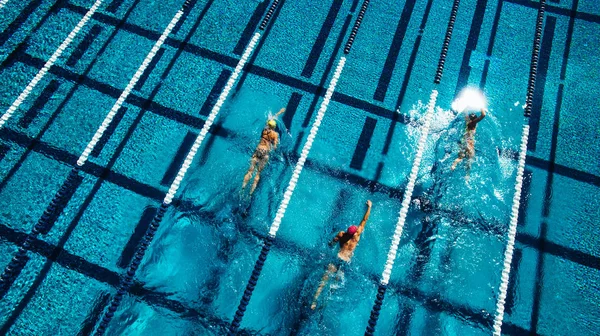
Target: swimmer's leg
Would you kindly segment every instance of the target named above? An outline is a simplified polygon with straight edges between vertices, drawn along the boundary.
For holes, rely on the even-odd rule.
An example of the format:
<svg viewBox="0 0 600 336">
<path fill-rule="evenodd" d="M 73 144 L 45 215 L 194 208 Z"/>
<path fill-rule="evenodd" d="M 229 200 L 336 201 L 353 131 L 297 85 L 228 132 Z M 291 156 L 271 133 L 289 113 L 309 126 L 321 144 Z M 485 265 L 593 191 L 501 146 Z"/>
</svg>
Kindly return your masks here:
<svg viewBox="0 0 600 336">
<path fill-rule="evenodd" d="M 456 158 L 452 164 L 451 169 L 452 171 L 455 170 L 456 166 L 463 160 L 463 158 L 460 154 L 459 157 L 457 159 Z"/>
<path fill-rule="evenodd" d="M 316 309 L 317 301 L 321 293 L 328 281 L 330 276 L 337 271 L 337 269 L 335 265 L 331 263 L 330 263 L 327 270 L 324 274 L 322 278 L 319 286 L 314 296 L 313 301 L 311 305 L 312 310 Z"/>
<path fill-rule="evenodd" d="M 474 144 L 471 140 L 468 144 L 467 151 L 466 171 L 466 174 L 465 178 L 466 182 L 468 182 L 470 177 L 470 173 L 472 162 L 475 156 Z"/>
<path fill-rule="evenodd" d="M 242 189 L 244 189 L 252 176 L 252 175 L 254 171 L 258 160 L 255 155 L 253 155 L 251 161 L 250 166 L 244 178 Z"/>
<path fill-rule="evenodd" d="M 258 182 L 260 178 L 260 175 L 265 166 L 268 161 L 269 156 L 266 156 L 266 157 L 262 159 L 257 161 L 257 170 L 252 187 L 250 193 L 252 195 L 257 186 Z"/>
<path fill-rule="evenodd" d="M 466 170 L 465 181 L 468 182 L 469 182 L 470 176 L 471 164 L 471 160 L 473 159 L 467 159 L 466 166 Z"/>
</svg>

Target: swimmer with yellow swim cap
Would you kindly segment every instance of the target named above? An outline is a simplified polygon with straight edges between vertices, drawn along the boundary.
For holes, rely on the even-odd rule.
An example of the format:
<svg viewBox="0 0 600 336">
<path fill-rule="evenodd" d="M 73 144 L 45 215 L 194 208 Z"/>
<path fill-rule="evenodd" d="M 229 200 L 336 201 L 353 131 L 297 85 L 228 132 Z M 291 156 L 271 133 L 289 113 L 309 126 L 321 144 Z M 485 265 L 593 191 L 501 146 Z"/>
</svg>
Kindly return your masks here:
<svg viewBox="0 0 600 336">
<path fill-rule="evenodd" d="M 251 159 L 250 166 L 244 178 L 242 189 L 244 189 L 256 170 L 256 174 L 250 191 L 250 196 L 254 191 L 259 181 L 261 172 L 269 161 L 269 154 L 271 150 L 276 148 L 279 142 L 279 138 L 278 134 L 275 130 L 277 125 L 275 118 L 286 111 L 283 107 L 274 117 L 268 120 L 265 127 L 262 132 L 260 141 Z"/>
</svg>

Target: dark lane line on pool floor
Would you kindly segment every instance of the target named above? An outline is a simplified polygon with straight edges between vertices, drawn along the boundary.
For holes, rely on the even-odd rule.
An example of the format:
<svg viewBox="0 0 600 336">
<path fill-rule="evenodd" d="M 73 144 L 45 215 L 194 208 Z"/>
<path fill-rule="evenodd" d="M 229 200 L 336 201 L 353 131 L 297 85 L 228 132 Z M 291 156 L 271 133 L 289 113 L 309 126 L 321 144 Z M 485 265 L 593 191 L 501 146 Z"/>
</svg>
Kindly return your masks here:
<svg viewBox="0 0 600 336">
<path fill-rule="evenodd" d="M 358 170 L 362 170 L 363 164 L 366 157 L 367 152 L 371 145 L 371 140 L 377 123 L 377 119 L 366 117 L 362 130 L 357 142 L 350 164 L 350 168 Z"/>
<path fill-rule="evenodd" d="M 0 163 L 3 160 L 6 155 L 10 150 L 11 149 L 8 145 L 1 143 L 0 144 Z"/>
<path fill-rule="evenodd" d="M 183 163 L 195 140 L 199 133 L 195 132 L 187 131 L 187 132 L 180 145 L 175 155 L 172 159 L 170 164 L 164 174 L 161 180 L 160 184 L 163 186 L 169 186 L 174 179 L 177 174 L 179 169 Z"/>
<path fill-rule="evenodd" d="M 305 117 L 301 125 L 302 129 L 297 132 L 296 141 L 292 151 L 296 155 L 300 152 L 300 148 L 307 127 L 308 127 L 314 113 L 317 108 L 317 105 L 321 97 L 325 95 L 326 90 L 324 87 L 336 61 L 338 52 L 341 48 L 346 34 L 350 26 L 352 15 L 347 15 L 340 32 L 338 35 L 334 48 L 319 82 L 316 91 L 312 93 L 313 97 L 305 115 Z M 335 96 L 335 91 L 331 99 Z"/>
<path fill-rule="evenodd" d="M 80 42 L 74 49 L 70 56 L 68 58 L 65 64 L 69 67 L 74 67 L 87 51 L 92 44 L 99 36 L 102 33 L 103 27 L 99 25 L 95 24 L 92 27 Z"/>
<path fill-rule="evenodd" d="M 228 80 L 232 73 L 231 69 L 223 69 L 219 75 L 208 96 L 200 109 L 200 115 L 206 117 L 209 115 L 212 107 L 216 102 L 221 92 L 224 88 Z"/>
<path fill-rule="evenodd" d="M 547 234 L 548 222 L 551 215 L 550 211 L 552 202 L 554 175 L 556 168 L 556 159 L 560 126 L 561 112 L 563 102 L 564 86 L 563 82 L 566 78 L 566 73 L 574 27 L 575 16 L 579 4 L 579 0 L 574 0 L 571 9 L 571 14 L 568 25 L 567 34 L 565 41 L 565 48 L 562 56 L 560 76 L 561 83 L 559 85 L 556 99 L 553 124 L 552 129 L 548 171 L 546 182 L 542 207 L 542 220 L 540 230 L 540 239 L 545 240 Z M 545 269 L 544 268 L 546 253 L 549 244 L 544 243 L 539 246 L 538 253 L 538 259 L 536 267 L 535 283 L 536 285 L 533 297 L 533 301 L 531 313 L 531 327 L 532 332 L 537 332 L 538 328 L 543 285 Z M 557 19 L 553 17 L 548 17 L 548 21 L 552 18 L 554 23 Z M 600 264 L 598 261 L 595 266 L 600 270 Z M 554 27 L 552 27 L 552 36 L 553 34 Z"/>
<path fill-rule="evenodd" d="M 547 16 L 543 33 L 540 52 L 536 82 L 531 108 L 531 114 L 529 119 L 530 131 L 528 146 L 528 150 L 532 151 L 536 151 L 543 104 L 547 77 L 552 49 L 556 22 L 556 17 L 551 16 Z"/>
<path fill-rule="evenodd" d="M 53 78 L 48 85 L 43 89 L 41 93 L 34 101 L 32 105 L 23 115 L 20 119 L 18 124 L 22 129 L 27 129 L 30 125 L 37 117 L 54 95 L 59 88 L 61 83 Z"/>
<path fill-rule="evenodd" d="M 43 2 L 43 0 L 32 0 L 20 13 L 0 34 L 0 46 L 1 48 L 14 33 L 28 20 L 30 16 L 36 12 Z"/>
<path fill-rule="evenodd" d="M 343 0 L 333 0 L 332 4 L 317 36 L 301 74 L 301 76 L 308 78 L 312 77 L 315 68 L 322 54 L 324 47 L 337 18 L 339 12 L 343 3 Z"/>
<path fill-rule="evenodd" d="M 406 0 L 390 47 L 374 94 L 373 99 L 378 101 L 383 102 L 387 93 L 400 51 L 407 31 L 408 25 L 411 19 L 416 2 L 416 0 Z"/>
<path fill-rule="evenodd" d="M 459 71 L 454 97 L 457 97 L 460 91 L 467 85 L 471 70 L 470 63 L 472 52 L 476 50 L 481 31 L 482 28 L 488 0 L 479 0 L 476 4 L 473 17 L 471 21 L 471 25 L 464 50 L 462 60 Z"/>
<path fill-rule="evenodd" d="M 123 4 L 124 0 L 113 0 L 107 5 L 106 10 L 108 12 L 114 14 L 118 11 L 122 4 Z"/>
<path fill-rule="evenodd" d="M 524 170 L 523 179 L 522 196 L 521 201 L 519 205 L 519 209 L 517 226 L 522 229 L 526 223 L 527 213 L 529 206 L 529 202 L 531 195 L 531 184 L 533 176 L 533 173 L 531 169 L 525 168 Z"/>
<path fill-rule="evenodd" d="M 233 53 L 238 56 L 241 56 L 245 48 L 249 43 L 254 33 L 261 21 L 264 14 L 267 9 L 270 2 L 269 0 L 264 0 L 259 3 L 254 11 L 233 50 Z"/>
<path fill-rule="evenodd" d="M 270 18 L 268 21 L 267 20 L 268 24 L 265 28 L 262 36 L 255 47 L 253 52 L 244 67 L 244 71 L 241 72 L 239 79 L 235 85 L 235 90 L 233 90 L 232 97 L 236 95 L 245 82 L 246 79 L 251 70 L 254 66 L 256 60 L 270 33 L 272 28 L 277 20 L 281 11 L 281 9 L 285 4 L 285 0 L 275 0 L 263 20 L 264 23 L 268 14 Z M 236 59 L 235 64 L 237 65 L 238 61 Z M 269 12 L 273 10 L 273 6 L 275 6 L 274 11 Z"/>
<path fill-rule="evenodd" d="M 127 267 L 131 262 L 133 258 L 137 248 L 151 221 L 154 217 L 159 207 L 153 206 L 145 208 L 133 232 L 128 241 L 124 247 L 118 260 L 117 261 L 117 266 L 123 269 Z"/>
<path fill-rule="evenodd" d="M 488 73 L 489 71 L 490 61 L 495 43 L 500 19 L 502 12 L 504 0 L 498 0 L 497 6 L 492 25 L 490 35 L 486 52 L 486 56 L 479 85 L 479 86 L 483 92 L 486 85 Z"/>
<path fill-rule="evenodd" d="M 92 151 L 91 154 L 92 157 L 99 157 L 103 149 L 106 145 L 116 130 L 118 126 L 129 109 L 123 105 L 118 111 L 114 118 L 112 122 L 107 128 L 104 134 L 95 147 Z"/>
<path fill-rule="evenodd" d="M 286 113 L 284 113 L 282 117 L 282 121 L 286 127 L 287 131 L 291 133 L 292 122 L 300 103 L 303 96 L 301 93 L 293 92 L 286 106 Z"/>
<path fill-rule="evenodd" d="M 304 128 L 308 127 L 320 99 L 324 96 L 326 91 L 325 86 L 327 82 L 327 78 L 330 76 L 336 61 L 336 57 L 342 46 L 344 38 L 349 28 L 352 19 L 352 15 L 346 15 L 344 23 L 338 36 L 332 52 L 318 85 L 315 87 L 315 91 L 309 93 L 313 93 L 313 98 L 305 116 L 302 126 Z M 298 149 L 301 144 L 304 133 L 302 130 L 299 134 L 297 142 L 295 146 L 294 152 L 298 153 Z M 334 91 L 332 98 L 334 100 L 335 93 Z"/>
<path fill-rule="evenodd" d="M 102 290 L 99 294 L 92 309 L 88 314 L 82 324 L 77 336 L 89 336 L 93 331 L 93 329 L 98 321 L 105 307 L 108 303 L 110 298 L 110 293 Z"/>
</svg>

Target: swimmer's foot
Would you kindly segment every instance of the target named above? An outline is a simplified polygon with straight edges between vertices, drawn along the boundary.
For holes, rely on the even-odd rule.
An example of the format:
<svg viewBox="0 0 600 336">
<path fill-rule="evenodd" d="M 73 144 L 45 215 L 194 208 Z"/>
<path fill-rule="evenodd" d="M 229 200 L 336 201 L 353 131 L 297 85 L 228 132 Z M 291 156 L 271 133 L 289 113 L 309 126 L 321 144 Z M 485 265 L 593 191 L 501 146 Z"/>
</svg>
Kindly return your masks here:
<svg viewBox="0 0 600 336">
<path fill-rule="evenodd" d="M 315 310 L 316 308 L 316 302 L 313 302 L 311 305 L 311 310 Z"/>
</svg>

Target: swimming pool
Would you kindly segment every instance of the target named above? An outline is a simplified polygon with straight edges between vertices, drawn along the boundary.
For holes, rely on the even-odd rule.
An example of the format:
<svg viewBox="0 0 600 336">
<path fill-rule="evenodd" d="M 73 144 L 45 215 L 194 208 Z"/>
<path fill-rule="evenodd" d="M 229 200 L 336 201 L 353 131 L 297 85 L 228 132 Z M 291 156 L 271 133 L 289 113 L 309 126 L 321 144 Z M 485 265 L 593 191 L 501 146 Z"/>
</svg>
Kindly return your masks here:
<svg viewBox="0 0 600 336">
<path fill-rule="evenodd" d="M 420 123 L 433 88 L 439 92 L 425 152 L 376 334 L 477 335 L 491 334 L 517 165 L 514 157 L 519 145 L 538 2 L 521 0 L 461 0 L 440 85 L 433 84 L 452 2 L 439 0 L 390 2 L 371 0 L 349 55 L 342 53 L 362 1 L 287 1 L 280 2 L 186 175 L 173 204 L 169 207 L 127 294 L 109 326 L 107 334 L 146 335 L 224 334 L 229 328 L 253 268 L 340 59 L 347 59 L 241 325 L 242 334 L 355 335 L 365 332 L 422 128 Z M 0 335 L 91 334 L 103 314 L 156 211 L 271 3 L 264 1 L 200 0 L 191 2 L 134 87 L 78 175 L 48 233 L 34 240 L 26 262 L 2 298 Z M 504 334 L 593 335 L 600 327 L 597 223 L 600 189 L 600 122 L 584 113 L 599 103 L 593 89 L 600 73 L 593 56 L 600 39 L 600 12 L 593 1 L 548 1 L 543 31 L 518 231 L 503 328 Z M 53 198 L 88 143 L 184 1 L 105 0 L 0 131 L 0 205 L 0 262 L 4 268 Z M 2 107 L 8 109 L 95 2 L 88 0 L 8 0 L 1 9 L 0 59 Z M 457 92 L 466 85 L 482 87 L 488 97 L 490 114 L 477 130 L 477 157 L 469 185 L 464 182 L 464 168 L 449 172 L 462 126 L 449 107 Z M 360 221 L 367 198 L 375 204 L 363 237 L 341 282 L 325 292 L 316 312 L 307 308 L 325 267 L 335 255 L 326 245 L 336 232 Z M 282 146 L 274 153 L 251 202 L 239 196 L 242 179 L 267 117 L 283 107 L 288 107 L 279 124 Z"/>
</svg>

